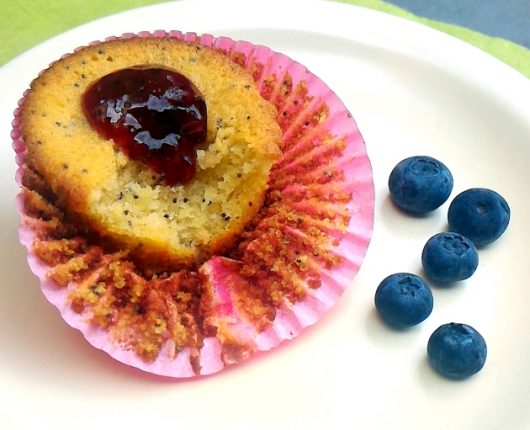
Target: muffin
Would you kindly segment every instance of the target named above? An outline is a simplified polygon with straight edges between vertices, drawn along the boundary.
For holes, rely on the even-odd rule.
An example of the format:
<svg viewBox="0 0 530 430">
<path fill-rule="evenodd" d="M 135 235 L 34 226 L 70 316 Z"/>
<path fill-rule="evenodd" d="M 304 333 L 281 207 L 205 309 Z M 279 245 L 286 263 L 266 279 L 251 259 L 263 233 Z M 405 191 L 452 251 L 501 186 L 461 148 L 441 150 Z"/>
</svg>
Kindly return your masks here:
<svg viewBox="0 0 530 430">
<path fill-rule="evenodd" d="M 33 82 L 21 113 L 21 136 L 27 146 L 26 165 L 46 182 L 69 218 L 116 249 L 126 250 L 138 265 L 157 270 L 173 269 L 200 262 L 226 249 L 256 214 L 262 203 L 271 165 L 279 156 L 280 131 L 274 106 L 261 97 L 248 73 L 225 56 L 210 48 L 169 38 L 133 38 L 109 41 L 81 49 L 55 63 Z M 188 151 L 195 163 L 195 173 L 183 184 L 173 177 L 187 166 L 175 166 L 175 158 L 169 159 L 170 167 L 166 173 L 155 168 L 145 157 L 135 158 L 117 142 L 121 132 L 115 118 L 102 118 L 103 125 L 111 128 L 111 134 L 101 135 L 86 105 L 87 99 L 106 114 L 110 109 L 116 117 L 117 104 L 125 102 L 133 107 L 120 113 L 124 118 L 140 119 L 140 103 L 134 103 L 134 90 L 126 86 L 151 84 L 157 87 L 178 74 L 187 78 L 203 98 L 205 127 L 199 142 Z M 149 102 L 172 103 L 178 112 L 191 108 L 187 105 L 176 106 L 177 101 L 166 98 L 149 93 Z M 146 148 L 138 137 L 149 132 L 145 123 L 135 131 L 131 148 Z M 192 88 L 175 85 L 164 92 L 191 92 Z M 172 147 L 158 139 L 163 148 L 147 149 L 147 153 L 161 152 Z M 116 87 L 123 82 L 123 96 L 117 98 Z M 167 106 L 156 107 L 159 121 Z M 147 71 L 155 78 L 138 82 Z M 178 122 L 178 117 L 161 118 L 168 123 Z M 117 77 L 106 85 L 103 79 L 111 79 L 114 73 Z M 112 97 L 101 92 L 104 84 Z M 179 148 L 189 143 L 181 139 Z"/>
<path fill-rule="evenodd" d="M 157 259 L 169 261 L 153 252 L 147 258 L 121 237 L 108 238 L 100 224 L 93 224 L 71 206 L 76 196 L 66 198 L 66 192 L 56 186 L 65 179 L 47 180 L 28 147 L 39 143 L 28 142 L 27 113 L 42 108 L 41 104 L 28 108 L 34 89 L 25 94 L 15 114 L 12 134 L 20 168 L 16 177 L 22 189 L 17 201 L 21 215 L 20 240 L 28 248 L 28 264 L 40 280 L 43 293 L 58 309 L 66 322 L 79 330 L 91 344 L 124 363 L 152 373 L 174 377 L 187 377 L 217 372 L 229 365 L 246 360 L 256 352 L 269 350 L 301 333 L 305 327 L 315 323 L 334 305 L 359 270 L 372 233 L 374 197 L 371 168 L 362 137 L 350 113 L 328 86 L 299 63 L 266 47 L 222 37 L 161 31 L 122 36 L 87 48 L 108 67 L 109 52 L 105 47 L 129 43 L 163 47 L 173 44 L 211 55 L 252 78 L 242 91 L 256 91 L 262 99 L 256 99 L 261 119 L 244 133 L 245 140 L 263 138 L 264 146 L 254 149 L 261 158 L 252 165 L 256 172 L 268 165 L 264 189 L 244 175 L 251 160 L 244 159 L 234 172 L 239 186 L 246 187 L 241 211 L 253 208 L 241 230 L 232 233 L 229 247 L 199 252 L 192 263 L 183 263 L 163 271 L 147 270 L 141 264 L 158 266 Z M 191 187 L 209 165 L 201 164 L 201 157 L 207 157 L 226 119 L 218 124 L 209 106 L 207 142 L 197 145 L 197 170 L 192 181 L 172 187 Z M 232 215 L 218 196 L 212 195 L 210 200 L 219 202 L 229 226 Z M 131 197 L 115 198 L 109 205 L 135 202 L 134 190 Z M 145 180 L 156 189 L 164 188 L 163 178 Z M 58 160 L 50 176 L 62 175 L 65 170 Z M 197 81 L 192 81 L 208 103 L 208 91 Z M 273 125 L 267 119 L 271 104 L 275 116 Z M 277 126 L 280 130 L 279 153 L 276 144 Z M 201 204 L 206 191 L 197 189 Z M 117 160 L 125 157 L 113 148 Z M 237 142 L 225 148 L 240 148 Z M 127 206 L 119 206 L 119 210 L 132 210 Z M 127 165 L 135 165 L 136 161 L 127 160 Z M 238 94 L 235 110 L 240 106 Z"/>
</svg>

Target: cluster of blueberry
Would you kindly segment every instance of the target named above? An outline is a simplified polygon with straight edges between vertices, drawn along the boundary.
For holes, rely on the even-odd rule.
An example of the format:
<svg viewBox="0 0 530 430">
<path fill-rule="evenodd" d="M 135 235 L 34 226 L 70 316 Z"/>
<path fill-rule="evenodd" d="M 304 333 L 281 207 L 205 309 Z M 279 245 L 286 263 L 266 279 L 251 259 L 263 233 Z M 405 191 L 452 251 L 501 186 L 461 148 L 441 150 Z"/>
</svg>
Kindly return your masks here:
<svg viewBox="0 0 530 430">
<path fill-rule="evenodd" d="M 421 257 L 423 269 L 428 278 L 437 283 L 451 283 L 469 278 L 478 267 L 478 248 L 497 240 L 507 228 L 510 218 L 510 209 L 504 198 L 492 190 L 481 188 L 472 188 L 461 193 L 451 202 L 448 212 L 449 231 L 433 235 L 425 245 Z M 453 188 L 453 178 L 448 168 L 438 160 L 427 156 L 415 156 L 400 161 L 391 172 L 388 183 L 391 197 L 395 204 L 404 211 L 414 214 L 425 214 L 439 208 L 449 197 Z M 486 343 L 478 331 L 466 324 L 450 323 L 441 326 L 433 332 L 428 342 L 427 351 L 430 365 L 441 374 L 452 379 L 461 379 L 477 373 L 485 363 L 487 351 Z M 409 273 L 396 273 L 385 278 L 378 287 L 375 294 L 375 306 L 384 321 L 394 328 L 406 328 L 420 323 L 431 314 L 433 307 L 433 295 L 427 283 L 419 276 Z"/>
</svg>

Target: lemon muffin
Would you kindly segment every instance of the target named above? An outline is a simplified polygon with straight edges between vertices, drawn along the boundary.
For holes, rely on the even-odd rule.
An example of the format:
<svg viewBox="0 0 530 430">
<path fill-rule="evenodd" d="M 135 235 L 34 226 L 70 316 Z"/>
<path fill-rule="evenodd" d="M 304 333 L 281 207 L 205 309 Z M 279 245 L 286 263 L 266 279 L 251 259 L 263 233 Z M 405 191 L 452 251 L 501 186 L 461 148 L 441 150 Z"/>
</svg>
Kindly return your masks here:
<svg viewBox="0 0 530 430">
<path fill-rule="evenodd" d="M 211 374 L 297 336 L 306 327 L 315 323 L 334 305 L 359 268 L 372 232 L 374 192 L 370 165 L 362 137 L 350 113 L 334 92 L 301 64 L 262 45 L 209 35 L 159 31 L 98 43 L 64 58 L 38 78 L 20 101 L 14 115 L 12 135 L 18 166 L 16 178 L 22 189 L 16 200 L 21 217 L 19 236 L 28 253 L 28 264 L 40 281 L 41 290 L 69 325 L 80 330 L 88 342 L 120 362 L 155 374 L 181 378 Z M 158 120 L 152 128 L 152 118 L 178 118 L 161 127 Z"/>
<path fill-rule="evenodd" d="M 83 48 L 53 64 L 33 82 L 21 112 L 21 136 L 27 148 L 24 163 L 48 184 L 58 204 L 76 224 L 86 226 L 86 232 L 101 242 L 128 252 L 138 265 L 160 270 L 198 263 L 228 247 L 255 215 L 262 204 L 271 166 L 279 155 L 280 130 L 275 107 L 261 97 L 250 74 L 221 53 L 207 47 L 170 38 L 133 38 L 108 41 Z M 186 131 L 182 128 L 149 143 L 138 138 L 149 133 L 128 114 L 135 105 L 130 99 L 130 86 L 143 85 L 146 81 L 134 84 L 133 74 L 147 72 L 155 74 L 155 81 L 182 79 L 183 85 L 148 94 L 143 107 L 156 100 L 168 103 L 161 95 L 172 91 L 173 100 L 181 99 L 183 94 L 193 93 L 195 103 L 175 107 L 196 121 Z M 128 138 L 145 152 L 137 156 L 120 141 L 119 132 L 133 132 Z M 171 158 L 159 163 L 157 152 L 165 149 L 182 151 L 173 169 Z M 155 106 L 152 110 L 158 115 L 166 107 Z M 104 126 L 110 127 L 110 132 L 105 133 Z M 107 98 L 105 90 L 113 94 Z"/>
</svg>

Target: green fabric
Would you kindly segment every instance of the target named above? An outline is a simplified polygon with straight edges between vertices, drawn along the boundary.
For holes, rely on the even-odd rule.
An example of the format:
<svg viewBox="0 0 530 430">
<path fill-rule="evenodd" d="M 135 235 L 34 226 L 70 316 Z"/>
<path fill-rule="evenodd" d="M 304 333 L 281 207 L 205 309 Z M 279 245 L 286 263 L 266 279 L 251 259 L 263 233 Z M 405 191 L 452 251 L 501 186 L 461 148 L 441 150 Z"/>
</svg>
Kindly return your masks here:
<svg viewBox="0 0 530 430">
<path fill-rule="evenodd" d="M 0 64 L 3 64 L 33 46 L 53 36 L 79 25 L 103 16 L 141 6 L 162 2 L 168 0 L 0 0 Z M 490 37 L 474 31 L 454 25 L 434 21 L 416 16 L 402 9 L 380 0 L 334 0 L 340 2 L 353 4 L 378 10 L 422 23 L 459 38 L 487 52 L 515 68 L 525 75 L 530 78 L 530 51 L 524 47 L 503 39 Z"/>
<path fill-rule="evenodd" d="M 165 0 L 0 0 L 0 64 L 3 64 L 33 46 L 67 30 L 101 17 L 122 11 L 142 6 L 163 2 Z"/>
</svg>

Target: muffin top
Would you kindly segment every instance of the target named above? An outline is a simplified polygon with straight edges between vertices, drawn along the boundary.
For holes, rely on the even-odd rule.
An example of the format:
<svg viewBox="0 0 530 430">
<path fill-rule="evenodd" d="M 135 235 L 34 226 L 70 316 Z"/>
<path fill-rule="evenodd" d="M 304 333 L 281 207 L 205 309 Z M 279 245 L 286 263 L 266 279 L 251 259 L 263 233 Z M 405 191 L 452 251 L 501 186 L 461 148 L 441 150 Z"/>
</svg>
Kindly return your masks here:
<svg viewBox="0 0 530 430">
<path fill-rule="evenodd" d="M 177 267 L 200 262 L 230 245 L 256 213 L 262 203 L 271 166 L 279 155 L 280 129 L 277 123 L 275 107 L 261 97 L 250 75 L 226 56 L 210 48 L 170 38 L 134 38 L 104 42 L 83 48 L 53 64 L 33 82 L 21 112 L 21 134 L 27 147 L 26 164 L 47 182 L 55 196 L 57 204 L 65 209 L 69 217 L 86 226 L 87 230 L 106 243 L 126 250 L 139 263 L 156 268 Z M 82 104 L 83 96 L 99 80 L 122 69 L 156 68 L 177 73 L 188 79 L 204 99 L 207 111 L 205 140 L 195 146 L 196 164 L 193 177 L 184 183 L 168 183 L 162 173 L 143 161 L 129 156 L 113 140 L 99 133 L 87 117 Z"/>
</svg>

